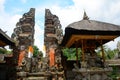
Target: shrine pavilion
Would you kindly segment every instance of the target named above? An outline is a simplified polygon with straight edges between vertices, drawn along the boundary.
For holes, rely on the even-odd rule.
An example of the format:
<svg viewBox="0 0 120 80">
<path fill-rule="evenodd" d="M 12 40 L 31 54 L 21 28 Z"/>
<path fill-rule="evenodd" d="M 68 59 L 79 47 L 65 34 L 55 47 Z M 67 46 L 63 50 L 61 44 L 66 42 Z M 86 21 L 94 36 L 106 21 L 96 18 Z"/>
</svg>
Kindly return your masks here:
<svg viewBox="0 0 120 80">
<path fill-rule="evenodd" d="M 88 80 L 109 80 L 109 78 L 107 76 L 108 75 L 103 73 L 109 72 L 113 69 L 111 69 L 107 67 L 106 69 L 105 56 L 104 50 L 103 48 L 103 44 L 107 43 L 107 42 L 111 41 L 120 36 L 120 26 L 109 23 L 98 21 L 93 20 L 89 20 L 88 16 L 87 16 L 85 11 L 84 14 L 84 15 L 82 20 L 80 21 L 69 24 L 65 29 L 65 32 L 61 46 L 69 48 L 76 48 L 76 62 L 77 66 L 79 64 L 78 55 L 78 48 L 81 48 L 82 54 L 81 52 L 81 56 L 82 56 L 80 60 L 81 66 L 80 68 L 76 66 L 77 67 L 74 71 L 78 73 L 80 75 L 75 76 L 77 77 L 77 79 L 74 80 L 83 80 L 84 80 L 84 78 Z M 102 56 L 99 60 L 101 61 L 99 61 L 98 60 L 98 56 L 96 55 L 95 48 L 96 50 L 99 46 L 101 48 Z M 101 62 L 101 66 L 97 66 L 98 64 L 99 63 L 97 62 Z M 78 79 L 78 77 L 79 76 L 81 77 Z M 104 74 L 105 76 L 103 76 Z M 99 75 L 99 79 L 98 78 Z M 102 68 L 103 67 L 105 68 Z M 94 68 L 96 69 L 93 69 Z M 87 74 L 84 74 L 85 73 Z"/>
<path fill-rule="evenodd" d="M 94 50 L 98 47 L 110 41 L 115 39 L 116 38 L 120 36 L 120 26 L 108 23 L 97 21 L 93 20 L 89 20 L 85 12 L 84 15 L 83 20 L 76 22 L 73 23 L 69 25 L 65 28 L 65 34 L 63 38 L 62 45 L 62 46 L 70 48 L 71 47 L 75 47 L 73 48 L 80 47 L 82 48 L 83 61 L 84 59 L 84 52 L 86 52 L 88 50 Z M 104 58 L 104 54 L 103 52 L 103 56 Z"/>
<path fill-rule="evenodd" d="M 12 62 L 13 56 L 13 54 L 8 54 L 0 52 L 0 80 L 7 80 L 12 78 L 14 78 L 10 76 L 12 75 L 16 76 L 14 75 L 14 71 L 11 70 L 13 70 L 15 66 L 13 64 L 13 60 Z M 0 48 L 5 49 L 4 47 L 7 46 L 15 46 L 15 44 L 13 40 L 3 31 L 0 29 Z"/>
</svg>

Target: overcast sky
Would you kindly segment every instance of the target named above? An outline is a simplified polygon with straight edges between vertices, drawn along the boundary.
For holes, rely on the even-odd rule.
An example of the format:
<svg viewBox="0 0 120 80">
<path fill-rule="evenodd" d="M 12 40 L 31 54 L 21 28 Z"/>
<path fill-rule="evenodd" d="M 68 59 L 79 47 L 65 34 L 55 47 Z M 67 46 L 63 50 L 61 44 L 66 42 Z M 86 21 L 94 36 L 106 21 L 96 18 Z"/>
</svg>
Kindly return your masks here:
<svg viewBox="0 0 120 80">
<path fill-rule="evenodd" d="M 7 33 L 10 37 L 13 32 L 13 29 L 17 26 L 15 26 L 24 13 L 28 12 L 30 8 L 34 8 L 36 9 L 35 20 L 35 45 L 36 45 L 41 49 L 39 50 L 43 50 L 43 44 L 44 24 L 44 18 L 45 8 L 48 9 L 50 9 L 52 13 L 58 16 L 59 18 L 63 29 L 68 25 L 71 23 L 81 20 L 83 16 L 84 11 L 86 11 L 87 15 L 89 16 L 90 20 L 94 20 L 111 23 L 113 24 L 120 25 L 120 0 L 0 0 L 0 27 L 3 31 L 7 31 Z M 111 48 L 113 48 L 115 47 L 118 40 L 120 40 L 119 38 L 115 40 L 108 44 Z"/>
</svg>

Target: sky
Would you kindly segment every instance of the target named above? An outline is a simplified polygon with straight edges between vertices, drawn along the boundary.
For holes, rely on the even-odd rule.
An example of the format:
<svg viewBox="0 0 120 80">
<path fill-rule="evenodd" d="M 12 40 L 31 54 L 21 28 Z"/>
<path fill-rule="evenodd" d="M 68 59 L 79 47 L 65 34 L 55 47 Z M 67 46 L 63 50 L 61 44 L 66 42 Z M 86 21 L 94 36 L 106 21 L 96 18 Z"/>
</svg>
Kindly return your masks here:
<svg viewBox="0 0 120 80">
<path fill-rule="evenodd" d="M 7 33 L 10 37 L 13 32 L 13 29 L 17 26 L 15 26 L 16 24 L 22 16 L 22 15 L 30 10 L 30 8 L 34 8 L 36 9 L 35 14 L 35 40 L 34 44 L 41 50 L 43 51 L 44 37 L 44 25 L 45 9 L 50 9 L 53 15 L 54 14 L 58 16 L 64 32 L 65 27 L 71 23 L 82 20 L 83 14 L 85 10 L 87 14 L 90 19 L 90 20 L 94 20 L 111 23 L 113 24 L 120 25 L 120 0 L 0 0 L 0 27 L 3 31 L 7 31 Z M 109 44 L 106 44 L 111 48 L 115 48 L 117 43 L 120 39 L 120 38 L 118 38 L 113 41 L 109 42 Z"/>
</svg>

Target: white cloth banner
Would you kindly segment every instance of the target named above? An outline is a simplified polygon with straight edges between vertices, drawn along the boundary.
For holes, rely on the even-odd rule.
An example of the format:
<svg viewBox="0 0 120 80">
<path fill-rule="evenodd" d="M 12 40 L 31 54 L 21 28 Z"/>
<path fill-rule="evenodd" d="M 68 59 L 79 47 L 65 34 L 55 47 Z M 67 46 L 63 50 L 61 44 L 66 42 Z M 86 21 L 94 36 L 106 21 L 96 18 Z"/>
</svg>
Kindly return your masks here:
<svg viewBox="0 0 120 80">
<path fill-rule="evenodd" d="M 28 58 L 32 58 L 33 57 L 33 53 L 29 52 L 28 53 Z"/>
</svg>

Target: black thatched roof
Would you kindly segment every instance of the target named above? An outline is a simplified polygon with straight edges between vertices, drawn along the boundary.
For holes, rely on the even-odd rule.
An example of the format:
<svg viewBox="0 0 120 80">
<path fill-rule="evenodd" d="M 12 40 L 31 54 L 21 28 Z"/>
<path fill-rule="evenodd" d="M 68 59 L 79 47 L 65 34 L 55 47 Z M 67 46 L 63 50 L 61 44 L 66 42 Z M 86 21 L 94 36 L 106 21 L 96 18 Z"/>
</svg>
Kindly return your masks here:
<svg viewBox="0 0 120 80">
<path fill-rule="evenodd" d="M 4 45 L 0 45 L 1 46 L 10 45 L 14 45 L 15 44 L 13 40 L 7 35 L 6 36 L 5 32 L 3 32 L 0 28 L 0 42 L 4 43 Z"/>
<path fill-rule="evenodd" d="M 64 46 L 67 42 L 71 36 L 72 35 L 74 34 L 79 35 L 79 34 L 82 35 L 114 35 L 119 36 L 120 34 L 120 26 L 108 23 L 102 22 L 92 20 L 88 20 L 84 19 L 83 20 L 76 22 L 73 23 L 69 25 L 65 28 L 65 34 L 63 38 L 62 44 L 60 45 Z"/>
</svg>

